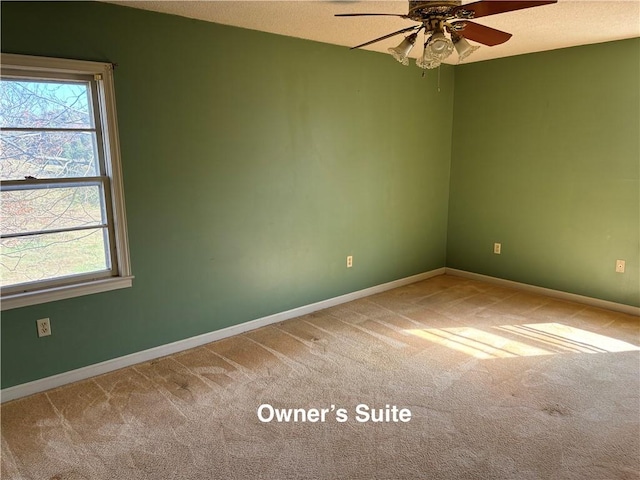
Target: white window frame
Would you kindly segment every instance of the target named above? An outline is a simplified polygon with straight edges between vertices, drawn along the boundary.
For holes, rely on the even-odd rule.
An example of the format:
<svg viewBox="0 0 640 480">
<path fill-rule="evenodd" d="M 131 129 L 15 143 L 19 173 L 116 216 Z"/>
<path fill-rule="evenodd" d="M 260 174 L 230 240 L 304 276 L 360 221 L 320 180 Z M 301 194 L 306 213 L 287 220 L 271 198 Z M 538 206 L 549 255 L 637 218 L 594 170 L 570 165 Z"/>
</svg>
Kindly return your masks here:
<svg viewBox="0 0 640 480">
<path fill-rule="evenodd" d="M 111 276 L 104 278 L 104 274 L 94 278 L 83 276 L 74 281 L 73 277 L 66 277 L 70 283 L 53 284 L 47 281 L 25 284 L 25 290 L 2 293 L 0 304 L 1 311 L 123 288 L 131 287 L 133 278 L 130 263 L 123 184 L 122 177 L 112 64 L 77 60 L 9 54 L 1 53 L 0 58 L 0 72 L 2 76 L 23 74 L 48 75 L 50 79 L 63 78 L 64 75 L 92 75 L 97 86 L 100 126 L 102 130 L 102 141 L 104 156 L 105 175 L 109 178 L 106 196 L 110 201 L 107 206 L 113 223 L 112 270 Z"/>
</svg>

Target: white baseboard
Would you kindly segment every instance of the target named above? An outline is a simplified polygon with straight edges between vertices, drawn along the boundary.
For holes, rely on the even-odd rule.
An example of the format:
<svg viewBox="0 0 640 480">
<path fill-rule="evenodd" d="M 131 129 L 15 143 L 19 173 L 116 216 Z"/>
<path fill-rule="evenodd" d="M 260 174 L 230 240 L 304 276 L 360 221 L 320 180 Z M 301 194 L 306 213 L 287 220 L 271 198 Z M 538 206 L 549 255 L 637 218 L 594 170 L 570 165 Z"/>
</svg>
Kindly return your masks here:
<svg viewBox="0 0 640 480">
<path fill-rule="evenodd" d="M 142 351 L 37 380 L 7 388 L 0 391 L 0 403 L 20 398 L 106 373 L 196 347 L 255 329 L 311 313 L 334 306 L 434 277 L 445 273 L 445 267 L 397 280 L 340 296 L 247 322 Z"/>
<path fill-rule="evenodd" d="M 637 316 L 640 316 L 640 307 L 637 307 L 599 299 L 570 293 L 527 284 L 485 275 L 446 267 L 445 270 L 446 274 L 477 280 L 519 290 L 526 291 L 560 299 L 624 313 Z"/>
</svg>

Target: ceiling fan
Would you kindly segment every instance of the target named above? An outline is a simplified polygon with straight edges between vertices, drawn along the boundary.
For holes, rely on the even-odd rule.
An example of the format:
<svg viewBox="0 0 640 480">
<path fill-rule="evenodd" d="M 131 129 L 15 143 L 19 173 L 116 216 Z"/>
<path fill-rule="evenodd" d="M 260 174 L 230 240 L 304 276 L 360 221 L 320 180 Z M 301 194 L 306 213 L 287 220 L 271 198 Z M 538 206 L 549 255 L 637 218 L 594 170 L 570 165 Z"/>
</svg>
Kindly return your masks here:
<svg viewBox="0 0 640 480">
<path fill-rule="evenodd" d="M 557 3 L 557 0 L 528 1 L 524 0 L 507 1 L 499 0 L 483 0 L 462 5 L 462 0 L 449 0 L 419 1 L 409 0 L 409 10 L 407 14 L 371 13 L 352 13 L 336 14 L 337 17 L 370 16 L 393 16 L 411 20 L 420 23 L 352 47 L 352 49 L 363 47 L 403 33 L 409 33 L 398 47 L 388 49 L 394 58 L 404 65 L 408 65 L 408 56 L 414 45 L 420 32 L 425 31 L 424 54 L 416 60 L 416 64 L 423 69 L 437 68 L 456 48 L 460 62 L 480 47 L 470 44 L 466 39 L 489 46 L 499 45 L 509 40 L 512 34 L 470 21 L 472 19 L 523 9 Z"/>
</svg>

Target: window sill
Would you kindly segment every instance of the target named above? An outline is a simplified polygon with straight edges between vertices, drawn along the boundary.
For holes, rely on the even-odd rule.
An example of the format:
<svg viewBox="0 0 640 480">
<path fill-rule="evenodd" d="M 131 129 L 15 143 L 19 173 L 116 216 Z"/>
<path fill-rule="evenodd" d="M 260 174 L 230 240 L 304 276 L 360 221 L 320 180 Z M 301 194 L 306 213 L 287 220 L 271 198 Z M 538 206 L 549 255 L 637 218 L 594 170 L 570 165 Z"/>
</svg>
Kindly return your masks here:
<svg viewBox="0 0 640 480">
<path fill-rule="evenodd" d="M 127 288 L 132 286 L 133 275 L 124 277 L 116 277 L 100 280 L 91 281 L 73 285 L 51 288 L 41 291 L 11 294 L 3 297 L 0 306 L 2 311 L 34 305 L 82 296 L 118 289 Z"/>
</svg>

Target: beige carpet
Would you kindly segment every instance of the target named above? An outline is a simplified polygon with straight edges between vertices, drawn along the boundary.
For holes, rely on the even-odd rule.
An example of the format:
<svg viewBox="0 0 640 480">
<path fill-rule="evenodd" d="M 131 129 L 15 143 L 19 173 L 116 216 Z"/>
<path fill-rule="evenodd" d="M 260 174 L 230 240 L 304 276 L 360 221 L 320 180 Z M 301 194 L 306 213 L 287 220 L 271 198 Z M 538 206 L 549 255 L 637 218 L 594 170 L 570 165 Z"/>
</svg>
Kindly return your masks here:
<svg viewBox="0 0 640 480">
<path fill-rule="evenodd" d="M 2 479 L 63 480 L 100 479 L 524 479 L 635 479 L 640 477 L 640 407 L 639 318 L 450 276 L 442 276 L 136 366 L 2 405 Z M 410 422 L 358 422 L 357 405 L 388 409 L 393 421 L 393 406 L 411 410 Z M 306 408 L 307 422 L 260 422 L 256 410 L 265 403 L 276 409 Z M 324 422 L 317 420 L 321 414 L 308 409 L 327 409 Z M 263 406 L 262 416 L 268 418 L 272 408 Z"/>
</svg>

